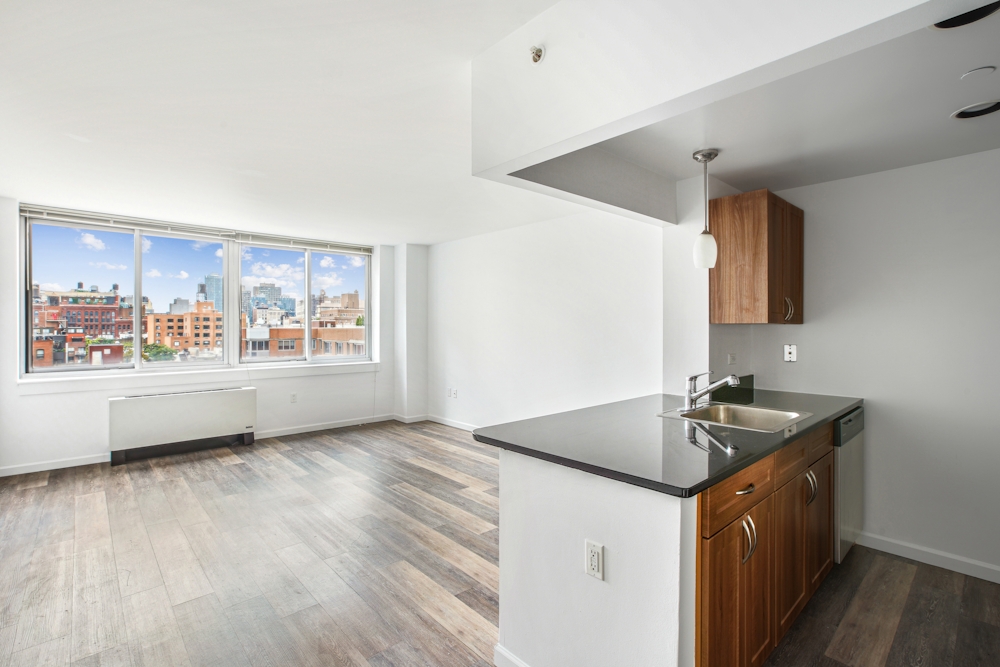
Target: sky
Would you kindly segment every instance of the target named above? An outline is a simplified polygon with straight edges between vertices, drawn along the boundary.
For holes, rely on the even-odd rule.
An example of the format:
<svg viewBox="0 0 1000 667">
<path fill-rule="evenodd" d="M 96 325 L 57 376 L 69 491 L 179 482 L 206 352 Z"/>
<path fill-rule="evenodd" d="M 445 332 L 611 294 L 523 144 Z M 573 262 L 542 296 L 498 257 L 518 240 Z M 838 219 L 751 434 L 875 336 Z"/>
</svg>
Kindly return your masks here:
<svg viewBox="0 0 1000 667">
<path fill-rule="evenodd" d="M 82 280 L 85 290 L 96 284 L 100 291 L 110 291 L 112 283 L 118 283 L 121 296 L 133 295 L 134 289 L 134 237 L 132 233 L 106 230 L 92 230 L 34 223 L 32 230 L 32 280 L 44 290 L 72 290 Z M 166 312 L 171 302 L 178 297 L 195 301 L 198 284 L 210 273 L 222 273 L 223 243 L 143 234 L 143 292 L 152 302 L 155 312 Z M 243 246 L 241 265 L 243 287 L 251 288 L 263 282 L 274 283 L 282 288 L 282 296 L 293 296 L 298 299 L 304 294 L 304 252 L 249 246 Z M 312 286 L 315 294 L 324 288 L 331 296 L 356 290 L 365 298 L 365 257 L 317 252 L 312 254 L 313 270 Z"/>
</svg>

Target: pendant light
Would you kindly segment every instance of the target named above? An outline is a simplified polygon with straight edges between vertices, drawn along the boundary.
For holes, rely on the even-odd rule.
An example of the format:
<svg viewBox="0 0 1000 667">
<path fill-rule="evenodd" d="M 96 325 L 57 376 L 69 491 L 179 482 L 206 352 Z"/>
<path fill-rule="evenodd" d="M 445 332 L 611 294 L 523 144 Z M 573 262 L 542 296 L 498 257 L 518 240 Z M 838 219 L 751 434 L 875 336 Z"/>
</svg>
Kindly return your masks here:
<svg viewBox="0 0 1000 667">
<path fill-rule="evenodd" d="M 705 209 L 704 213 L 705 223 L 704 230 L 696 237 L 693 252 L 695 268 L 708 269 L 714 268 L 717 260 L 718 249 L 716 241 L 709 230 L 709 202 L 708 179 L 708 163 L 717 157 L 719 153 L 719 149 L 703 149 L 693 153 L 693 159 L 702 164 L 704 169 L 704 189 Z"/>
</svg>

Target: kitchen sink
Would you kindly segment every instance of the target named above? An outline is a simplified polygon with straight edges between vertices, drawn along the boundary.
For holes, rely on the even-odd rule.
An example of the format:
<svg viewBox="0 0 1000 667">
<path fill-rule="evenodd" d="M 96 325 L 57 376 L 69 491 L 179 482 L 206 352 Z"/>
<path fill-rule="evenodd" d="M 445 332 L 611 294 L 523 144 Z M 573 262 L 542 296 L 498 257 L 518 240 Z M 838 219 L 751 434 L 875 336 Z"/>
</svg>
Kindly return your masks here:
<svg viewBox="0 0 1000 667">
<path fill-rule="evenodd" d="M 781 410 L 751 406 L 726 404 L 711 404 L 691 409 L 678 409 L 665 412 L 660 415 L 669 418 L 754 431 L 772 433 L 780 431 L 798 422 L 811 417 L 813 413 Z"/>
</svg>

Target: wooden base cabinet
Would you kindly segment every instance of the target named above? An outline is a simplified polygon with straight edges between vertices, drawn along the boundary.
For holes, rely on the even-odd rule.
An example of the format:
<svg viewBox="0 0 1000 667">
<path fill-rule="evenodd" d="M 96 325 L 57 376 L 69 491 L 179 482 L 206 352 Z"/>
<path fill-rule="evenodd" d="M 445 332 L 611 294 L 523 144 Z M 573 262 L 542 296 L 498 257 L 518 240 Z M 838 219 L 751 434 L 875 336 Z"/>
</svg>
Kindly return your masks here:
<svg viewBox="0 0 1000 667">
<path fill-rule="evenodd" d="M 790 444 L 767 459 L 757 463 L 698 496 L 701 537 L 698 548 L 696 616 L 696 667 L 759 667 L 785 634 L 833 566 L 833 496 L 834 474 L 831 428 L 822 428 Z M 737 503 L 743 503 L 742 514 L 735 517 L 730 510 Z M 722 516 L 732 520 L 720 529 Z"/>
<path fill-rule="evenodd" d="M 760 667 L 773 649 L 773 566 L 772 559 L 773 537 L 773 502 L 771 496 L 767 496 L 744 515 L 710 538 L 701 540 L 699 559 L 699 636 L 697 641 L 698 665 L 702 667 Z"/>
<path fill-rule="evenodd" d="M 806 507 L 806 539 L 805 566 L 809 596 L 813 594 L 832 569 L 834 556 L 833 541 L 833 504 L 834 476 L 833 453 L 831 452 L 810 467 L 809 471 L 812 475 L 816 490 L 812 500 Z"/>
</svg>

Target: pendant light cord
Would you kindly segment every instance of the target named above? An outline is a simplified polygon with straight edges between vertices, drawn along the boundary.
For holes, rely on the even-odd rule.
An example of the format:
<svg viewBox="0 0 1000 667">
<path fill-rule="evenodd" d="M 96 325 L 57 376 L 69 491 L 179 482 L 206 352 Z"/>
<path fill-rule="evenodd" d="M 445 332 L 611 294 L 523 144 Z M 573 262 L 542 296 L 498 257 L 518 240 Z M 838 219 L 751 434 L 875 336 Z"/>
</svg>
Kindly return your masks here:
<svg viewBox="0 0 1000 667">
<path fill-rule="evenodd" d="M 709 232 L 709 203 L 708 180 L 708 160 L 703 163 L 703 175 L 705 207 L 704 215 L 705 217 L 705 223 L 704 228 L 705 232 Z"/>
</svg>

